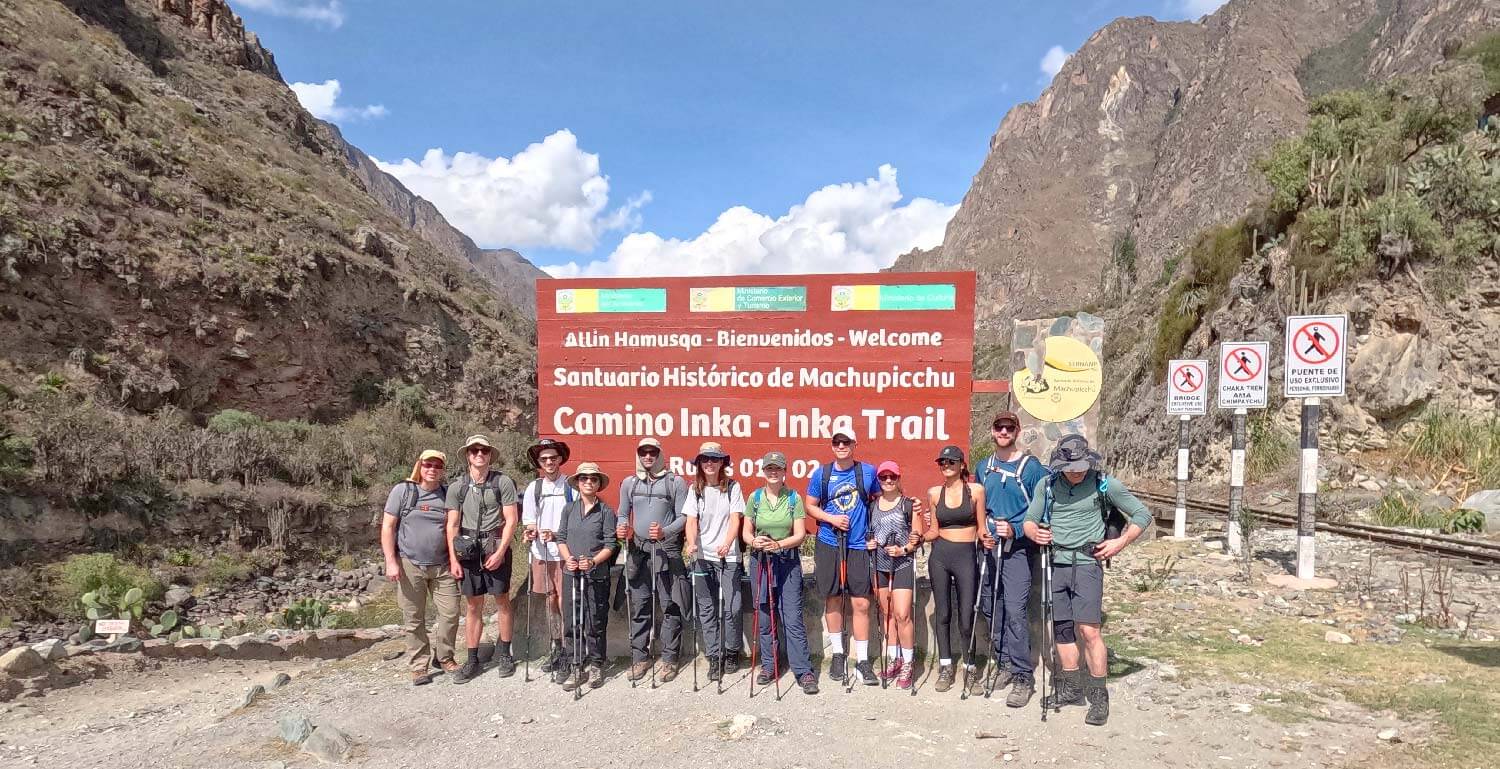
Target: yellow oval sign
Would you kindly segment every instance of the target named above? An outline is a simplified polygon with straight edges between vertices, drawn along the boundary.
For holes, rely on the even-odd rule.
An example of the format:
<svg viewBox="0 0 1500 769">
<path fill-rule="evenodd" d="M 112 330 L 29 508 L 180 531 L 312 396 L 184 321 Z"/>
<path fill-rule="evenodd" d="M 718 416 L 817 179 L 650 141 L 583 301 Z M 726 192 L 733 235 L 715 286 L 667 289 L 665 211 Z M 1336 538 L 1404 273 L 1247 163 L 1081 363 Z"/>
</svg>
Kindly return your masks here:
<svg viewBox="0 0 1500 769">
<path fill-rule="evenodd" d="M 1071 337 L 1051 336 L 1046 339 L 1045 358 L 1041 377 L 1035 376 L 1028 367 L 1013 374 L 1011 392 L 1017 401 L 1028 414 L 1044 422 L 1064 422 L 1081 416 L 1090 409 L 1097 400 L 1102 388 L 1102 369 L 1098 357 L 1087 344 Z"/>
</svg>

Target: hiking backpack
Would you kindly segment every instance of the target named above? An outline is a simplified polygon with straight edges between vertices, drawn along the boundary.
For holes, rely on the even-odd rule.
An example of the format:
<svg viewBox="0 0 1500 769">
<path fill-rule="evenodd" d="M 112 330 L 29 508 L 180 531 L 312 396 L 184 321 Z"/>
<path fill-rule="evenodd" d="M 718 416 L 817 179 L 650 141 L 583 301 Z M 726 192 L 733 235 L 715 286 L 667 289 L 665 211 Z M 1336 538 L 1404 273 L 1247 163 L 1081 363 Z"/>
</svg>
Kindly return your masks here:
<svg viewBox="0 0 1500 769">
<path fill-rule="evenodd" d="M 539 477 L 533 481 L 529 490 L 532 498 L 534 508 L 540 517 L 541 494 L 542 478 Z M 560 475 L 560 479 L 562 483 L 564 491 L 565 505 L 571 504 L 574 500 L 574 495 L 572 486 L 568 482 L 569 475 Z"/>
<path fill-rule="evenodd" d="M 1001 468 L 995 466 L 996 460 L 992 454 L 986 461 L 980 479 L 981 486 L 990 473 L 998 474 L 1001 478 L 1003 486 L 1007 484 L 1013 479 L 1016 481 L 1021 490 L 1025 502 L 1029 507 L 1032 497 L 1032 490 L 1028 488 L 1022 479 L 1024 472 L 1030 461 L 1040 461 L 1028 453 L 1023 455 L 1018 465 L 1014 471 Z"/>
</svg>

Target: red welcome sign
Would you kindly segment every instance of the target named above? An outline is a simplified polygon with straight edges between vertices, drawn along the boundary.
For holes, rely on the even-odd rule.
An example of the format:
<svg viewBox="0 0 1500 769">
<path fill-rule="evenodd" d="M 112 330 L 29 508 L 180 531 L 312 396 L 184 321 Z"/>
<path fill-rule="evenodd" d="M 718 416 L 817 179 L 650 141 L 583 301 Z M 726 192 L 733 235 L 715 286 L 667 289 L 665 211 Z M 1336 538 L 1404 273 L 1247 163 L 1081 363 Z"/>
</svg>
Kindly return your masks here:
<svg viewBox="0 0 1500 769">
<path fill-rule="evenodd" d="M 571 446 L 572 462 L 597 461 L 616 483 L 633 471 L 634 448 L 642 436 L 657 436 L 673 469 L 686 474 L 701 442 L 718 440 L 732 456 L 733 473 L 754 488 L 762 454 L 775 449 L 787 454 L 791 482 L 800 488 L 829 456 L 832 433 L 849 430 L 857 439 L 856 457 L 870 463 L 893 458 L 903 466 L 908 491 L 937 481 L 934 458 L 944 444 L 968 445 L 973 346 L 974 273 L 933 273 L 830 275 L 771 275 L 687 278 L 542 279 L 537 282 L 539 436 L 563 439 Z"/>
</svg>

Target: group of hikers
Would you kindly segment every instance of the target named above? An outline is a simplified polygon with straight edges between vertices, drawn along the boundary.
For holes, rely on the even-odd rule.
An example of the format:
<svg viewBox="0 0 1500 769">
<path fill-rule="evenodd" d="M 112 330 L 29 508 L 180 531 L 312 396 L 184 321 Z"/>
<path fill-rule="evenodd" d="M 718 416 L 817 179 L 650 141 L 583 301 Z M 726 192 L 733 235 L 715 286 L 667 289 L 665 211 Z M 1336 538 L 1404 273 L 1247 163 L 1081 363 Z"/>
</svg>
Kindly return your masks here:
<svg viewBox="0 0 1500 769">
<path fill-rule="evenodd" d="M 687 478 L 669 471 L 659 440 L 645 436 L 635 448 L 635 472 L 618 484 L 618 508 L 602 498 L 613 480 L 593 461 L 583 461 L 568 475 L 569 445 L 543 438 L 526 451 L 538 475 L 522 489 L 491 465 L 496 450 L 483 434 L 464 441 L 465 472 L 451 481 L 443 452 L 423 450 L 408 479 L 393 487 L 385 503 L 381 538 L 388 578 L 395 583 L 405 623 L 411 683 L 428 684 L 438 668 L 460 685 L 480 675 L 485 596 L 493 596 L 498 609 L 494 660 L 499 677 L 515 675 L 514 610 L 510 593 L 517 526 L 528 551 L 529 591 L 544 604 L 550 648 L 540 668 L 575 694 L 603 684 L 611 567 L 623 547 L 632 687 L 650 675 L 652 687 L 672 681 L 682 670 L 684 630 L 697 637 L 692 657 L 695 691 L 700 653 L 707 661 L 706 678 L 720 688 L 743 664 L 741 582 L 748 577 L 754 610 L 753 687 L 780 686 L 782 653 L 798 686 L 809 695 L 819 691 L 803 618 L 803 540 L 814 536 L 814 584 L 824 603 L 829 679 L 843 686 L 891 684 L 914 693 L 916 560 L 918 551 L 927 546 L 938 657 L 936 691 L 951 690 L 962 666 L 962 696 L 989 695 L 1008 686 L 1007 706 L 1024 707 L 1036 693 L 1028 617 L 1034 559 L 1042 558 L 1043 607 L 1052 635 L 1053 692 L 1043 694 L 1043 710 L 1086 704 L 1089 725 L 1108 720 L 1107 654 L 1101 634 L 1104 565 L 1152 525 L 1147 508 L 1102 469 L 1102 460 L 1081 435 L 1064 436 L 1046 463 L 1019 448 L 1020 420 L 1007 410 L 991 423 L 994 452 L 973 472 L 959 446 L 945 446 L 935 459 L 942 483 L 908 496 L 898 463 L 855 460 L 855 436 L 841 431 L 831 437 L 832 460 L 813 471 L 804 494 L 786 485 L 787 459 L 778 450 L 764 454 L 760 487 L 748 491 L 728 472 L 730 456 L 717 441 L 700 445 Z M 984 673 L 976 644 L 978 615 L 990 629 L 995 664 Z M 878 672 L 870 650 L 872 607 L 879 618 L 884 647 Z M 455 642 L 462 594 L 467 655 L 460 665 Z"/>
</svg>

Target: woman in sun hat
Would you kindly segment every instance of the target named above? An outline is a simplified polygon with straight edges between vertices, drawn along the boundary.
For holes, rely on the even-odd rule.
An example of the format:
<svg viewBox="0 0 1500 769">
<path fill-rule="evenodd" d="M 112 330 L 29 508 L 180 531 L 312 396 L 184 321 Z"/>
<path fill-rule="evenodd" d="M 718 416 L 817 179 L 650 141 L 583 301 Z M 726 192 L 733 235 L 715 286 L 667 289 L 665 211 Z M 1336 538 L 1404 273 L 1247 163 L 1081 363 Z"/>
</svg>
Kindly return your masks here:
<svg viewBox="0 0 1500 769">
<path fill-rule="evenodd" d="M 444 478 L 446 458 L 443 452 L 429 449 L 421 453 L 408 478 L 395 485 L 389 492 L 382 517 L 381 540 L 387 578 L 397 584 L 397 602 L 402 612 L 407 644 L 407 660 L 413 685 L 424 685 L 432 681 L 428 662 L 434 661 L 450 674 L 458 669 L 454 654 L 460 599 L 458 583 L 449 570 L 446 530 L 446 489 Z M 429 600 L 435 608 L 433 636 L 429 642 L 427 611 Z"/>
<path fill-rule="evenodd" d="M 609 575 L 615 548 L 616 512 L 598 495 L 609 486 L 609 477 L 593 462 L 581 462 L 568 482 L 578 494 L 564 511 L 555 536 L 563 562 L 565 589 L 564 603 L 567 641 L 572 647 L 564 664 L 572 670 L 564 681 L 563 688 L 570 691 L 585 685 L 596 688 L 603 684 L 609 597 Z"/>
<path fill-rule="evenodd" d="M 694 461 L 695 470 L 685 510 L 687 518 L 685 555 L 696 560 L 694 579 L 698 580 L 697 613 L 702 624 L 709 663 L 709 680 L 719 680 L 721 676 L 737 672 L 740 660 L 741 618 L 740 577 L 742 568 L 739 547 L 740 521 L 745 509 L 745 499 L 738 483 L 726 474 L 729 456 L 718 442 L 702 443 Z"/>
</svg>

